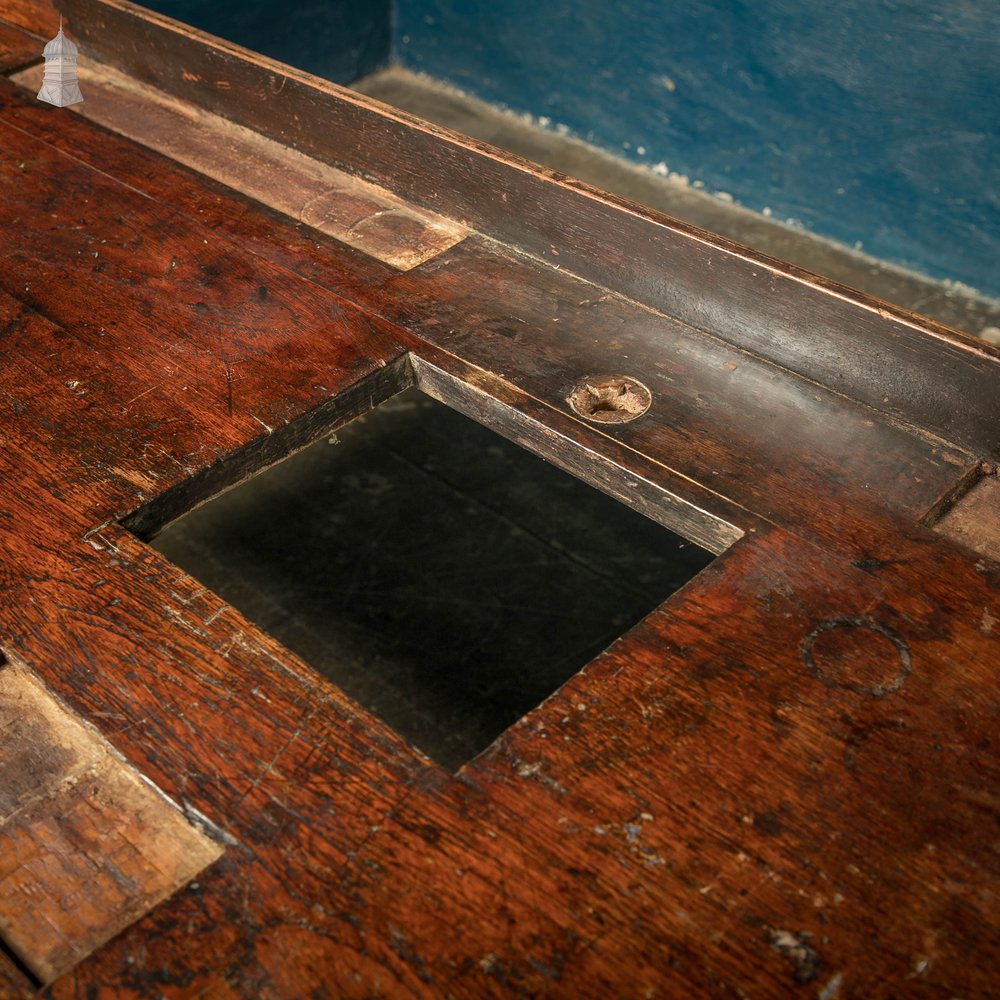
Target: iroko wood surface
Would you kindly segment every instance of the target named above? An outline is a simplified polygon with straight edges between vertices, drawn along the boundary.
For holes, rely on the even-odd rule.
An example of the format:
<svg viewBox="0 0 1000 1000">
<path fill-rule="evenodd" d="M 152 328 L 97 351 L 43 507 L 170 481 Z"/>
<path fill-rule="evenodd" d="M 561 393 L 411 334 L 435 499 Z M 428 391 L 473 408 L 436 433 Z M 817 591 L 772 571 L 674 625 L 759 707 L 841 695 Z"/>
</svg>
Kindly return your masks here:
<svg viewBox="0 0 1000 1000">
<path fill-rule="evenodd" d="M 997 949 L 997 564 L 920 522 L 967 477 L 993 474 L 967 425 L 948 438 L 946 418 L 922 427 L 920 398 L 905 419 L 857 401 L 851 387 L 807 379 L 670 315 L 478 234 L 404 273 L 0 81 L 0 437 L 1 643 L 166 795 L 206 821 L 224 854 L 196 879 L 47 987 L 51 996 L 790 996 L 989 996 L 996 978 Z M 456 776 L 443 771 L 125 528 L 146 535 L 168 519 L 413 383 L 722 554 L 716 561 Z M 574 414 L 565 398 L 577 381 L 607 373 L 639 377 L 654 393 L 650 412 L 631 424 L 594 426 Z M 15 994 L 27 981 L 0 952 L 0 989 Z M 914 327 L 910 359 L 935 356 L 934 338 Z M 997 374 L 990 352 L 976 354 L 975 386 Z M 833 300 L 818 286 L 804 287 L 822 315 Z M 781 337 L 798 335 L 785 313 Z"/>
</svg>

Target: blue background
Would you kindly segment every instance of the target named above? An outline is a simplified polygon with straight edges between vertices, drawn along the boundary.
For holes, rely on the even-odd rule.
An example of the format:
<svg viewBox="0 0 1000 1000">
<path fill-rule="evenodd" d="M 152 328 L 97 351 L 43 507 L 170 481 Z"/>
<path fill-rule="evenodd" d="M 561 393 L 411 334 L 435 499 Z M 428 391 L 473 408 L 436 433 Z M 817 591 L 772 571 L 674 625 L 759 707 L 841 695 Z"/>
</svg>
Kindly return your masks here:
<svg viewBox="0 0 1000 1000">
<path fill-rule="evenodd" d="M 936 278 L 954 279 L 1000 298 L 1000 201 L 996 187 L 1000 155 L 1000 0 L 838 0 L 734 0 L 571 0 L 543 3 L 533 0 L 380 0 L 375 5 L 362 0 L 215 0 L 153 0 L 156 8 L 340 83 L 393 61 L 453 84 L 475 96 L 542 118 L 620 156 L 681 174 L 752 209 L 795 221 L 815 232 Z"/>
<path fill-rule="evenodd" d="M 338 83 L 347 83 L 387 65 L 392 51 L 393 0 L 137 0 L 141 5 L 301 69 Z"/>
</svg>

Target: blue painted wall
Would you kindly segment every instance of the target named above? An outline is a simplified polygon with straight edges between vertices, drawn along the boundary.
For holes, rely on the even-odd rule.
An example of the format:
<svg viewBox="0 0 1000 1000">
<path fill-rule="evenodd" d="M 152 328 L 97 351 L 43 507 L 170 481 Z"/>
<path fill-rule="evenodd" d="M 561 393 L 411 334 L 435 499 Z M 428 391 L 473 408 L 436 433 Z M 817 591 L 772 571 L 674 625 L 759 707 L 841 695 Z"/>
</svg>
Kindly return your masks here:
<svg viewBox="0 0 1000 1000">
<path fill-rule="evenodd" d="M 139 0 L 141 5 L 337 83 L 347 83 L 387 65 L 392 51 L 392 0 Z"/>
<path fill-rule="evenodd" d="M 1000 297 L 1000 202 L 997 187 L 1000 164 L 1000 2 L 996 0 L 711 0 L 491 0 L 398 0 L 396 38 L 398 59 L 406 66 L 446 80 L 477 96 L 550 121 L 613 152 L 684 175 L 755 210 L 769 209 L 777 219 L 793 218 L 811 230 L 937 278 L 955 279 Z"/>
</svg>

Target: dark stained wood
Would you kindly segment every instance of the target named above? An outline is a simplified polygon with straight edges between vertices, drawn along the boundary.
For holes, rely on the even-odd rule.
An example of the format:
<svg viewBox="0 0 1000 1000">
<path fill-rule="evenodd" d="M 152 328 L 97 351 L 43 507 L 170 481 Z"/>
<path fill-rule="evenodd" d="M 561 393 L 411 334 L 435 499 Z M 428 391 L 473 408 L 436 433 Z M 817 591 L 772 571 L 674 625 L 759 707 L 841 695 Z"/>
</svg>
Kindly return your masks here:
<svg viewBox="0 0 1000 1000">
<path fill-rule="evenodd" d="M 134 143 L 119 143 L 116 147 L 116 177 L 156 201 L 169 205 L 172 211 L 237 240 L 245 249 L 305 278 L 319 281 L 328 289 L 353 296 L 360 285 L 376 285 L 395 273 L 395 269 L 360 251 L 350 248 L 308 227 L 289 226 L 286 219 L 274 211 L 240 197 L 216 180 L 193 173 Z M 92 129 L 74 115 L 52 114 L 30 91 L 0 87 L 0 105 L 6 122 L 97 169 L 103 169 L 107 138 L 103 131 Z M 170 171 L 165 174 L 164 167 L 170 162 Z"/>
<path fill-rule="evenodd" d="M 265 267 L 255 255 L 198 220 L 183 216 L 165 201 L 152 201 L 3 123 L 0 133 L 24 154 L 1 167 L 29 203 L 45 210 L 47 222 L 9 201 L 0 207 L 0 228 L 15 248 L 12 259 L 30 263 L 30 280 L 22 281 L 12 268 L 0 277 L 0 291 L 8 294 L 9 345 L 33 370 L 27 379 L 11 367 L 5 373 L 15 400 L 38 384 L 38 365 L 59 403 L 58 441 L 68 442 L 81 409 L 111 408 L 149 428 L 156 404 L 166 409 L 177 433 L 157 448 L 137 434 L 122 443 L 134 456 L 116 466 L 127 471 L 124 486 L 136 507 L 152 493 L 209 465 L 238 446 L 281 430 L 291 414 L 320 404 L 363 373 L 371 373 L 402 353 L 385 326 L 346 304 L 330 302 L 314 286 L 279 267 Z M 256 386 L 284 384 L 289 393 L 259 407 Z M 62 488 L 95 466 L 80 453 Z M 30 347 L 42 337 L 52 340 L 52 348 L 35 359 Z M 142 335 L 154 338 L 140 356 L 128 346 Z M 117 188 L 115 216 L 104 215 L 103 201 Z M 294 348 L 297 338 L 320 336 L 304 354 Z M 36 201 L 30 192 L 41 184 L 52 194 Z M 109 442 L 96 438 L 91 445 L 104 454 Z M 197 433 L 207 418 L 211 428 L 206 439 Z M 334 337 L 340 326 L 353 332 L 348 337 Z M 157 286 L 168 294 L 150 301 Z"/>
<path fill-rule="evenodd" d="M 392 279 L 380 291 L 387 315 L 483 371 L 503 372 L 506 381 L 565 416 L 574 415 L 566 396 L 580 379 L 622 372 L 640 379 L 654 394 L 648 414 L 628 424 L 581 427 L 581 420 L 565 421 L 578 441 L 597 451 L 596 441 L 610 438 L 633 453 L 653 458 L 661 469 L 645 473 L 655 481 L 693 481 L 768 520 L 826 536 L 828 543 L 860 552 L 892 511 L 917 519 L 954 480 L 975 463 L 974 455 L 873 419 L 873 412 L 725 344 L 570 276 L 544 268 L 486 242 L 469 240 L 413 274 Z M 754 454 L 760 466 L 748 477 L 745 462 Z M 854 533 L 843 534 L 845 514 L 858 525 Z M 718 515 L 708 494 L 701 503 Z M 817 507 L 811 500 L 821 495 L 825 502 Z"/>
<path fill-rule="evenodd" d="M 37 992 L 32 981 L 20 967 L 18 963 L 3 950 L 0 945 L 0 995 L 11 1000 L 24 1000 Z"/>
<path fill-rule="evenodd" d="M 0 20 L 0 73 L 10 72 L 40 60 L 44 40 L 35 35 Z"/>
<path fill-rule="evenodd" d="M 59 12 L 50 0 L 4 0 L 2 11 L 2 20 L 47 39 L 55 35 L 59 25 Z"/>
<path fill-rule="evenodd" d="M 1000 456 L 1000 407 L 992 378 L 1000 350 L 913 314 L 494 149 L 155 14 L 142 12 L 124 0 L 61 0 L 75 25 L 82 52 L 168 93 L 295 147 L 325 162 L 381 183 L 415 204 L 463 222 L 522 251 L 662 311 L 695 328 L 707 331 L 884 412 L 987 455 Z"/>
<path fill-rule="evenodd" d="M 658 220 L 342 94 L 331 100 L 289 74 L 285 92 L 368 132 L 344 132 L 354 168 L 425 208 L 432 186 L 482 232 L 404 274 L 75 115 L 48 110 L 0 80 L 0 280 L 0 587 L 0 644 L 226 850 L 212 866 L 53 982 L 47 996 L 309 996 L 989 996 L 998 962 L 997 759 L 1000 568 L 928 525 L 980 468 L 992 436 L 998 359 L 924 323 L 899 318 Z M 142 534 L 372 406 L 412 383 L 722 555 L 457 775 L 446 773 L 119 522 Z M 265 63 L 207 51 L 194 33 L 139 29 L 119 66 L 163 87 L 170 67 L 225 69 L 185 92 L 216 111 L 215 80 L 247 84 L 243 111 L 272 99 L 252 82 Z M 581 377 L 634 376 L 653 392 L 649 412 L 629 424 L 595 425 L 574 412 L 566 397 Z M 114 50 L 114 8 L 72 0 L 76 30 Z M 858 373 L 869 349 L 894 358 L 896 387 L 885 404 Z M 559 218 L 573 238 L 566 274 L 543 262 L 539 240 Z M 771 315 L 735 347 L 720 315 L 756 268 L 734 319 Z M 16 995 L 26 980 L 0 951 L 0 991 Z M 813 353 L 830 345 L 805 378 L 774 360 Z M 506 192 L 510 232 L 491 223 Z M 405 137 L 414 151 L 390 169 Z"/>
<path fill-rule="evenodd" d="M 412 362 L 417 384 L 422 390 L 627 504 L 714 553 L 722 553 L 747 530 L 755 531 L 759 522 L 750 512 L 684 478 L 671 475 L 666 469 L 608 441 L 598 442 L 571 421 L 563 420 L 549 406 L 501 378 L 487 376 L 483 370 L 442 352 L 425 348 Z"/>
<path fill-rule="evenodd" d="M 691 947 L 722 932 L 735 965 L 727 968 L 736 983 L 741 962 L 757 966 L 753 995 L 778 995 L 791 989 L 797 970 L 773 937 L 783 931 L 807 942 L 819 957 L 813 989 L 822 989 L 839 975 L 842 996 L 890 995 L 916 988 L 988 995 L 990 975 L 965 956 L 994 948 L 989 936 L 997 899 L 985 885 L 997 871 L 973 843 L 990 811 L 996 770 L 989 733 L 996 727 L 995 646 L 977 621 L 950 620 L 945 639 L 933 596 L 920 597 L 826 557 L 780 532 L 740 544 L 558 694 L 543 718 L 526 719 L 490 757 L 473 765 L 478 778 L 486 771 L 525 814 L 549 816 L 549 835 L 568 866 L 572 830 L 581 846 L 578 864 L 593 850 L 626 857 L 638 897 L 639 918 Z M 940 841 L 964 829 L 969 839 L 942 858 Z M 858 936 L 873 943 L 862 963 L 852 960 Z M 568 735 L 573 753 L 553 756 L 551 746 Z M 670 872 L 664 881 L 641 875 L 653 868 Z M 995 609 L 996 589 L 982 596 Z M 936 576 L 925 563 L 922 580 Z"/>
</svg>

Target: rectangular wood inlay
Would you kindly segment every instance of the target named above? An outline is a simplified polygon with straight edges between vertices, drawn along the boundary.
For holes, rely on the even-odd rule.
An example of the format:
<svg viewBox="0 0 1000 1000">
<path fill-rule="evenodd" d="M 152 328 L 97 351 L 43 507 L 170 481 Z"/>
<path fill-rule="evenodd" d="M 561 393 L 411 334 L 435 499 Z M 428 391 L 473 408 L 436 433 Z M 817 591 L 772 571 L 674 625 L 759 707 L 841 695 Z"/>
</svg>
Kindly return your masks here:
<svg viewBox="0 0 1000 1000">
<path fill-rule="evenodd" d="M 936 531 L 988 558 L 1000 562 L 1000 478 L 995 474 L 982 476 L 963 494 L 948 507 L 933 526 Z"/>
<path fill-rule="evenodd" d="M 200 172 L 331 237 L 356 248 L 400 270 L 407 270 L 436 256 L 465 238 L 469 231 L 464 225 L 407 203 L 388 190 L 350 174 L 225 119 L 179 101 L 107 67 L 81 61 L 78 74 L 85 101 L 70 109 Z M 12 77 L 16 82 L 37 92 L 44 67 L 38 65 Z"/>
<path fill-rule="evenodd" d="M 54 698 L 29 671 L 18 665 L 0 665 L 0 938 L 43 983 L 52 981 L 167 897 L 222 854 L 221 847 L 190 825 L 174 805 L 114 754 L 109 745 Z"/>
</svg>

